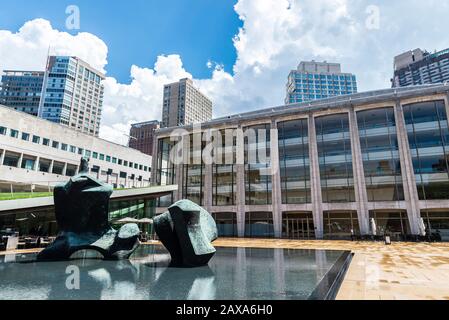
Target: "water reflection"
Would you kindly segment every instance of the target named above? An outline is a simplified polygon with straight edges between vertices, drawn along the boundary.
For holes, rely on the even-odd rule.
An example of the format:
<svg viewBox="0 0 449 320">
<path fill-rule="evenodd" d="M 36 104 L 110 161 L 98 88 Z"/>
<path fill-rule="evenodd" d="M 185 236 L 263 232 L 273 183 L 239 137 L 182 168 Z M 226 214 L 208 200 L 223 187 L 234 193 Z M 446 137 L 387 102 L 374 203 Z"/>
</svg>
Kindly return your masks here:
<svg viewBox="0 0 449 320">
<path fill-rule="evenodd" d="M 39 263 L 34 262 L 35 256 L 31 255 L 24 256 L 14 255 L 0 257 L 0 299 L 67 300 L 107 300 L 111 299 L 154 300 L 227 300 L 246 299 L 253 300 L 276 299 L 307 299 L 327 272 L 343 253 L 336 251 L 293 250 L 271 249 L 219 248 L 209 266 L 191 269 L 169 268 L 170 257 L 164 248 L 156 246 L 143 246 L 137 250 L 130 261 L 74 260 L 69 262 Z M 69 276 L 66 272 L 68 266 L 76 266 L 79 271 L 80 290 L 70 290 L 66 285 Z"/>
</svg>

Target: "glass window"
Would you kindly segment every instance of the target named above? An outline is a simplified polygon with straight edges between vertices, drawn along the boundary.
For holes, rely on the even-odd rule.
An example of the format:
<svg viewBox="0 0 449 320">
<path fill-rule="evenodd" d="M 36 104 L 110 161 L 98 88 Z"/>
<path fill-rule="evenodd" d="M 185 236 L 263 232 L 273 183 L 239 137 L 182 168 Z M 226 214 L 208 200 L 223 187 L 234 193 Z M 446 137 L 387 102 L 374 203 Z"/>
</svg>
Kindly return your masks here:
<svg viewBox="0 0 449 320">
<path fill-rule="evenodd" d="M 20 154 L 13 153 L 9 152 L 5 152 L 3 163 L 3 165 L 11 167 L 18 167 L 19 164 Z"/>
<path fill-rule="evenodd" d="M 270 238 L 274 237 L 274 233 L 273 216 L 272 212 L 250 212 L 246 213 L 245 224 L 245 236 L 253 238 Z"/>
<path fill-rule="evenodd" d="M 93 152 L 92 155 L 92 156 L 94 159 L 98 159 L 98 153 L 97 152 Z"/>
<path fill-rule="evenodd" d="M 353 173 L 351 144 L 348 114 L 338 114 L 334 115 L 315 118 L 319 161 L 323 202 L 327 203 L 350 202 L 355 202 L 355 197 Z"/>
<path fill-rule="evenodd" d="M 52 147 L 56 149 L 59 149 L 59 142 L 55 141 L 52 142 Z"/>
<path fill-rule="evenodd" d="M 325 238 L 330 239 L 347 239 L 351 237 L 352 233 L 355 235 L 360 235 L 360 230 L 358 220 L 357 212 L 354 211 L 340 212 L 325 211 L 323 214 L 324 216 L 324 234 Z"/>
<path fill-rule="evenodd" d="M 368 198 L 369 202 L 382 201 L 404 201 L 404 194 L 402 180 L 396 124 L 393 107 L 362 111 L 357 113 L 357 117 L 362 155 L 364 167 Z"/>
<path fill-rule="evenodd" d="M 313 216 L 311 212 L 289 212 L 283 213 L 282 232 L 282 237 L 286 239 L 298 239 L 300 240 L 315 239 L 315 232 Z"/>
<path fill-rule="evenodd" d="M 22 135 L 22 140 L 27 141 L 31 140 L 30 139 L 30 134 L 23 132 Z"/>
<path fill-rule="evenodd" d="M 110 156 L 106 156 L 106 160 L 107 162 L 111 162 L 111 157 Z"/>
<path fill-rule="evenodd" d="M 43 145 L 46 146 L 50 146 L 50 139 L 44 138 L 43 141 Z"/>
<path fill-rule="evenodd" d="M 407 105 L 403 107 L 410 147 L 420 200 L 445 200 L 449 199 L 449 168 L 448 164 L 449 156 L 449 133 L 447 115 L 444 101 L 432 101 Z"/>
<path fill-rule="evenodd" d="M 175 166 L 170 158 L 170 153 L 173 147 L 174 143 L 169 138 L 157 140 L 158 146 L 157 162 L 156 171 L 156 185 L 167 185 L 176 184 L 175 181 L 176 181 Z M 170 206 L 173 202 L 173 194 L 171 194 L 160 198 L 157 202 L 157 207 L 166 207 Z M 124 166 L 127 166 L 127 161 L 124 161 Z"/>
<path fill-rule="evenodd" d="M 426 225 L 427 229 L 427 235 L 438 241 L 445 241 L 445 242 L 449 241 L 449 212 L 422 212 L 422 217 Z"/>
<path fill-rule="evenodd" d="M 279 151 L 280 169 L 282 196 L 282 204 L 305 204 L 311 202 L 310 169 L 308 131 L 308 126 L 307 119 L 302 119 L 285 122 L 278 123 L 279 139 Z"/>
<path fill-rule="evenodd" d="M 32 141 L 33 143 L 38 144 L 40 143 L 41 138 L 39 136 L 35 136 L 34 134 Z"/>
<path fill-rule="evenodd" d="M 372 220 L 374 219 L 376 231 L 377 236 L 382 236 L 389 235 L 392 239 L 397 240 L 403 240 L 405 235 L 410 234 L 410 228 L 408 219 L 406 211 L 391 212 L 379 211 L 370 211 L 370 220 L 371 222 L 370 226 L 372 230 L 374 225 L 373 226 Z"/>
<path fill-rule="evenodd" d="M 104 161 L 105 157 L 105 155 L 104 154 L 100 154 L 99 156 L 99 160 L 100 160 Z"/>
<path fill-rule="evenodd" d="M 18 138 L 19 132 L 17 130 L 11 129 L 10 132 L 10 136 L 13 138 Z"/>
<path fill-rule="evenodd" d="M 70 146 L 70 152 L 72 153 L 76 153 L 76 149 L 78 149 L 74 146 Z"/>
<path fill-rule="evenodd" d="M 63 143 L 61 145 L 61 150 L 66 151 L 68 150 L 68 145 Z"/>
<path fill-rule="evenodd" d="M 271 166 L 271 157 L 270 143 L 271 139 L 270 134 L 271 124 L 265 124 L 257 126 L 248 127 L 245 132 L 245 178 L 246 200 L 246 205 L 266 205 L 272 203 Z"/>
<path fill-rule="evenodd" d="M 8 129 L 2 126 L 0 126 L 0 135 L 6 135 L 7 130 Z"/>
<path fill-rule="evenodd" d="M 216 213 L 212 214 L 212 215 L 215 219 L 218 231 L 218 236 L 221 237 L 236 237 L 238 236 L 237 227 L 236 214 L 234 213 Z"/>
</svg>

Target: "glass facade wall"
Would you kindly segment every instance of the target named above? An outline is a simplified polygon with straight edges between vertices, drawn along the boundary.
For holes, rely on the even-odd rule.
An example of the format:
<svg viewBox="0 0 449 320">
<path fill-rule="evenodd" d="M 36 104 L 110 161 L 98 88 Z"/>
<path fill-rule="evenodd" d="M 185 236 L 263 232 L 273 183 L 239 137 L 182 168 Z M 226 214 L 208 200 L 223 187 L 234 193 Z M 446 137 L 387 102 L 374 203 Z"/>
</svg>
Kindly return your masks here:
<svg viewBox="0 0 449 320">
<path fill-rule="evenodd" d="M 315 232 L 313 216 L 312 212 L 284 212 L 282 222 L 282 237 L 286 239 L 299 239 L 303 240 L 310 239 L 315 239 Z"/>
<path fill-rule="evenodd" d="M 217 160 L 213 166 L 212 178 L 213 196 L 213 206 L 227 206 L 236 204 L 236 190 L 237 186 L 236 184 L 237 178 L 236 157 L 236 137 L 232 134 L 233 145 L 226 146 L 227 139 L 231 137 L 231 132 L 220 131 L 221 139 L 221 146 L 216 146 L 220 148 L 221 159 Z"/>
<path fill-rule="evenodd" d="M 194 139 L 193 135 L 190 135 L 190 141 L 189 146 L 190 150 L 189 154 L 188 163 L 183 165 L 183 193 L 183 199 L 187 199 L 192 201 L 199 205 L 204 205 L 205 168 L 202 157 L 204 148 L 205 145 L 202 145 L 201 150 L 196 150 L 194 144 Z"/>
<path fill-rule="evenodd" d="M 402 240 L 406 235 L 410 234 L 410 226 L 409 221 L 407 216 L 407 212 L 403 211 L 394 212 L 386 211 L 370 211 L 370 221 L 374 219 L 376 226 L 376 234 L 379 236 L 389 235 L 392 239 L 397 240 Z M 373 227 L 372 222 L 371 224 L 371 230 Z"/>
<path fill-rule="evenodd" d="M 358 220 L 357 212 L 353 211 L 344 211 L 340 212 L 326 211 L 324 213 L 324 237 L 330 239 L 337 239 L 341 238 L 345 239 L 350 238 L 352 233 L 351 230 L 353 231 L 354 235 L 360 235 L 360 230 Z"/>
<path fill-rule="evenodd" d="M 302 204 L 311 203 L 310 163 L 309 158 L 308 119 L 301 119 L 292 121 L 278 123 L 279 154 L 280 172 L 281 179 L 282 201 L 283 204 Z"/>
<path fill-rule="evenodd" d="M 236 215 L 237 214 L 229 212 L 231 213 L 216 213 L 212 214 L 216 222 L 218 230 L 218 236 L 221 237 L 236 237 L 238 236 Z"/>
<path fill-rule="evenodd" d="M 246 201 L 246 205 L 268 205 L 272 203 L 272 186 L 270 165 L 270 133 L 271 127 L 268 123 L 263 125 L 250 127 L 245 131 L 245 179 Z"/>
<path fill-rule="evenodd" d="M 258 238 L 274 238 L 273 212 L 250 212 L 246 213 L 245 226 L 245 237 Z"/>
<path fill-rule="evenodd" d="M 176 184 L 176 173 L 175 166 L 172 162 L 170 158 L 170 153 L 173 147 L 174 143 L 170 141 L 170 138 L 167 138 L 158 140 L 158 157 L 157 162 L 156 181 L 156 185 L 169 185 Z M 157 202 L 157 207 L 167 207 L 173 204 L 173 194 L 167 196 L 161 197 Z"/>
<path fill-rule="evenodd" d="M 449 155 L 449 133 L 447 115 L 444 100 L 419 103 L 407 105 L 403 107 L 409 142 L 417 184 L 418 192 L 420 200 L 445 200 L 449 199 L 449 167 L 448 163 Z"/>
<path fill-rule="evenodd" d="M 423 211 L 421 214 L 427 229 L 429 235 L 440 241 L 449 241 L 449 211 L 434 212 L 428 211 Z"/>
<path fill-rule="evenodd" d="M 366 184 L 367 187 L 368 201 L 372 202 L 381 201 L 404 201 L 404 195 L 397 134 L 396 124 L 393 107 L 390 107 L 357 112 L 357 117 Z"/>
<path fill-rule="evenodd" d="M 316 129 L 321 181 L 322 194 L 323 202 L 327 203 L 350 202 L 355 202 L 355 195 L 354 186 L 350 132 L 348 114 L 338 114 L 334 115 L 326 116 L 316 118 Z"/>
</svg>

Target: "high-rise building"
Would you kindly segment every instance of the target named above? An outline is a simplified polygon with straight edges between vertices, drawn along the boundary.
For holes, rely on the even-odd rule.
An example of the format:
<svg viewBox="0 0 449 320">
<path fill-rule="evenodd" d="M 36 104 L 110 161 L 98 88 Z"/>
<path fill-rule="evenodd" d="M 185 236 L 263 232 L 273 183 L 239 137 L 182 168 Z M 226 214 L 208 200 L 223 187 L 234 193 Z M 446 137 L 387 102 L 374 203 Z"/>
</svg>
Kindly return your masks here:
<svg viewBox="0 0 449 320">
<path fill-rule="evenodd" d="M 81 132 L 98 137 L 102 111 L 104 88 L 101 81 L 105 79 L 104 74 L 93 68 L 87 63 L 77 57 L 61 56 L 50 56 L 48 60 L 45 75 L 42 98 L 40 102 L 39 116 L 50 121 L 64 125 Z"/>
<path fill-rule="evenodd" d="M 130 130 L 130 134 L 129 145 L 130 148 L 138 150 L 147 155 L 152 155 L 153 149 L 153 142 L 155 130 L 160 129 L 160 122 L 156 120 L 146 122 L 133 124 Z"/>
<path fill-rule="evenodd" d="M 0 93 L 0 104 L 29 114 L 37 116 L 39 107 L 44 76 L 44 72 L 40 71 L 17 71 L 5 70 L 1 80 Z"/>
<path fill-rule="evenodd" d="M 432 54 L 426 51 L 419 49 L 409 51 L 395 57 L 394 60 L 394 78 L 392 82 L 393 87 L 401 87 L 415 85 L 429 84 L 442 83 L 449 80 L 449 48 Z"/>
<path fill-rule="evenodd" d="M 292 70 L 289 75 L 286 90 L 285 104 L 290 104 L 299 103 L 328 98 L 334 96 L 347 95 L 357 93 L 357 85 L 356 76 L 350 73 L 342 73 L 340 64 L 336 63 L 318 62 L 313 61 L 309 62 L 301 62 L 296 70 Z"/>
<path fill-rule="evenodd" d="M 162 122 L 161 126 L 162 128 L 179 126 L 205 122 L 212 119 L 212 102 L 193 85 L 193 81 L 190 79 L 182 79 L 178 82 L 166 85 L 165 85 L 164 90 Z"/>
<path fill-rule="evenodd" d="M 105 78 L 105 75 L 77 57 L 63 56 L 48 56 L 46 71 L 15 71 L 5 70 L 2 79 L 0 94 L 0 104 L 22 111 L 71 128 L 89 135 L 98 136 L 102 112 L 104 89 L 102 82 Z"/>
</svg>

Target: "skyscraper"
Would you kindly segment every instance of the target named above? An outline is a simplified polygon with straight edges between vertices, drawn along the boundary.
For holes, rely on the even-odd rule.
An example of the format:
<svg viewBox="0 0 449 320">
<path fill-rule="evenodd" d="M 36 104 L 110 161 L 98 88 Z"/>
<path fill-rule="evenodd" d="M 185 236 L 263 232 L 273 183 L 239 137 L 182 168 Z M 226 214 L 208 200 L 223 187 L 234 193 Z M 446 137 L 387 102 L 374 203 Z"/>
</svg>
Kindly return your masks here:
<svg viewBox="0 0 449 320">
<path fill-rule="evenodd" d="M 71 127 L 74 130 L 98 137 L 101 118 L 103 101 L 104 87 L 101 81 L 105 79 L 104 74 L 94 69 L 87 63 L 77 57 L 61 56 L 50 56 L 48 59 L 43 88 L 43 95 L 40 103 L 39 112 L 39 116 L 50 121 Z"/>
<path fill-rule="evenodd" d="M 163 101 L 162 128 L 169 127 L 174 127 L 182 125 L 186 125 L 205 122 L 212 119 L 212 102 L 193 85 L 193 81 L 190 79 L 182 79 L 178 82 L 169 84 L 164 87 Z"/>
<path fill-rule="evenodd" d="M 61 56 L 48 56 L 46 71 L 17 71 L 5 70 L 2 79 L 0 94 L 0 104 L 31 114 L 93 136 L 98 136 L 102 112 L 104 89 L 102 82 L 105 78 L 104 74 L 94 69 L 87 63 L 77 57 Z"/>
<path fill-rule="evenodd" d="M 5 70 L 0 88 L 0 104 L 29 114 L 37 116 L 40 102 L 41 95 L 44 76 L 44 72 L 40 71 L 17 71 Z"/>
<path fill-rule="evenodd" d="M 318 62 L 312 61 L 310 62 L 301 62 L 296 70 L 292 70 L 289 75 L 286 90 L 285 104 L 289 104 L 306 102 L 342 95 L 347 95 L 357 93 L 357 87 L 356 76 L 350 73 L 342 73 L 340 64 L 336 63 Z"/>
<path fill-rule="evenodd" d="M 160 128 L 160 122 L 156 120 L 151 121 L 133 124 L 130 130 L 130 134 L 129 147 L 138 150 L 147 155 L 152 155 L 153 151 L 153 141 L 155 129 L 156 130 Z"/>
<path fill-rule="evenodd" d="M 432 54 L 428 52 L 420 49 L 414 49 L 416 50 L 406 52 L 394 58 L 394 78 L 392 82 L 393 87 L 401 87 L 414 85 L 442 83 L 449 80 L 449 48 Z"/>
</svg>

